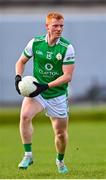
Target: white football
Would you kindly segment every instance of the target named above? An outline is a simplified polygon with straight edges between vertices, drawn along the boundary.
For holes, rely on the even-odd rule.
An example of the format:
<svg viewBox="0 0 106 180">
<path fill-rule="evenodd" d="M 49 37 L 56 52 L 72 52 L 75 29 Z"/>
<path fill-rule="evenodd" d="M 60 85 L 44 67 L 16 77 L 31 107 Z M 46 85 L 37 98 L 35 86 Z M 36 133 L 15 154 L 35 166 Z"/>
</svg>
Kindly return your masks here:
<svg viewBox="0 0 106 180">
<path fill-rule="evenodd" d="M 36 81 L 34 82 L 38 82 L 36 78 L 32 76 L 26 76 L 24 77 L 23 77 L 21 81 L 20 81 L 18 85 L 20 92 L 22 96 L 29 97 L 32 92 L 36 91 L 37 87 L 33 82 Z"/>
</svg>

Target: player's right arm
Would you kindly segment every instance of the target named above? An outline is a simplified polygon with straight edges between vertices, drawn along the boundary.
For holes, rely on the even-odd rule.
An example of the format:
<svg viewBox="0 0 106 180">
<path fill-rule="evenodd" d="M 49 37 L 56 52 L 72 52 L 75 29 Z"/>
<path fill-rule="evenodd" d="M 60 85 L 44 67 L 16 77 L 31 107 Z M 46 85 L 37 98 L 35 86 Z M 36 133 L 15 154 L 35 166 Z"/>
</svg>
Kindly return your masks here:
<svg viewBox="0 0 106 180">
<path fill-rule="evenodd" d="M 33 38 L 28 44 L 24 50 L 24 51 L 21 56 L 16 63 L 16 71 L 15 82 L 15 86 L 18 93 L 20 94 L 20 91 L 18 85 L 21 80 L 21 77 L 24 71 L 25 65 L 29 59 L 33 56 L 33 52 L 32 48 L 34 40 Z M 30 97 L 32 97 L 36 96 L 42 92 L 43 91 L 44 91 L 49 88 L 48 84 L 42 84 L 36 83 L 35 85 L 37 86 L 37 90 L 36 91 L 32 93 Z"/>
<path fill-rule="evenodd" d="M 18 75 L 22 76 L 22 75 L 24 71 L 25 65 L 29 59 L 28 57 L 27 57 L 23 54 L 22 54 L 16 63 L 15 70 L 16 68 L 16 75 Z"/>
<path fill-rule="evenodd" d="M 29 59 L 29 58 L 22 54 L 21 56 L 16 63 L 15 69 L 16 71 L 15 82 L 15 86 L 18 93 L 20 94 L 20 91 L 18 86 L 19 82 L 23 79 L 21 77 L 24 71 L 25 64 L 26 64 Z"/>
<path fill-rule="evenodd" d="M 33 56 L 33 52 L 32 48 L 34 40 L 34 37 L 33 39 L 29 41 L 29 42 L 25 48 L 22 54 L 16 63 L 16 75 L 20 75 L 21 76 L 24 71 L 24 69 L 25 65 L 29 59 Z"/>
</svg>

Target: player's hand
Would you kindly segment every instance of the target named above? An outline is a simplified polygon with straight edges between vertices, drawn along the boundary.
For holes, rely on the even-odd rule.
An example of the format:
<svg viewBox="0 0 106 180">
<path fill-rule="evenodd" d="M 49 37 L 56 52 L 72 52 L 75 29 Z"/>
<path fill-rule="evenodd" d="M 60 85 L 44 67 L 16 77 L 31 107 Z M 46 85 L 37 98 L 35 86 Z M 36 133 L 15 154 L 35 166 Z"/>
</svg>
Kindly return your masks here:
<svg viewBox="0 0 106 180">
<path fill-rule="evenodd" d="M 20 94 L 20 91 L 18 85 L 21 80 L 22 79 L 20 75 L 16 75 L 15 78 L 15 86 L 18 93 Z"/>
<path fill-rule="evenodd" d="M 48 84 L 40 84 L 36 82 L 33 82 L 33 84 L 37 87 L 36 91 L 35 91 L 29 95 L 31 96 L 29 97 L 34 97 L 38 95 L 42 92 L 48 89 L 49 88 Z"/>
</svg>

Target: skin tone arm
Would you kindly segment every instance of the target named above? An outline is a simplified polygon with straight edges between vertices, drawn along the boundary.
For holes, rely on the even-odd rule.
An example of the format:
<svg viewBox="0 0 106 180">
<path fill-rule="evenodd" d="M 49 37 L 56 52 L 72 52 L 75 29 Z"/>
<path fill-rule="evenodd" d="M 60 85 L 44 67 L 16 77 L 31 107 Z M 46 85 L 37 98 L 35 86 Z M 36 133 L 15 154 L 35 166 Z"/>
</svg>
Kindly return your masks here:
<svg viewBox="0 0 106 180">
<path fill-rule="evenodd" d="M 74 68 L 74 65 L 72 64 L 70 65 L 63 65 L 63 75 L 58 78 L 55 80 L 49 83 L 48 82 L 49 87 L 54 87 L 64 83 L 70 82 L 71 81 Z M 22 76 L 22 73 L 23 75 L 25 65 L 29 59 L 30 58 L 25 57 L 27 56 L 22 55 L 21 56 L 18 60 L 16 64 L 16 76 L 17 74 Z"/>
<path fill-rule="evenodd" d="M 27 56 L 22 55 L 21 56 L 16 63 L 15 70 L 16 68 L 16 75 L 18 75 L 22 76 L 22 75 L 24 71 L 24 67 L 27 62 L 29 59 L 30 58 L 25 57 Z"/>
<path fill-rule="evenodd" d="M 70 64 L 72 65 L 63 65 L 63 75 L 58 78 L 55 80 L 49 83 L 48 82 L 49 87 L 54 87 L 60 85 L 64 83 L 70 82 L 71 81 L 74 68 L 74 64 Z"/>
</svg>

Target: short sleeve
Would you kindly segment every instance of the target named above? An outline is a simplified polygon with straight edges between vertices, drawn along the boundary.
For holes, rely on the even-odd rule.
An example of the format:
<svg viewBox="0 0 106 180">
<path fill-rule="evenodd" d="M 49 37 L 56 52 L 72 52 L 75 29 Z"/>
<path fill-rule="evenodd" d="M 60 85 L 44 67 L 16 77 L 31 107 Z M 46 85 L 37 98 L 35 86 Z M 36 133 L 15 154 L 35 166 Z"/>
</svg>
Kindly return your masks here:
<svg viewBox="0 0 106 180">
<path fill-rule="evenodd" d="M 23 52 L 23 53 L 26 57 L 31 58 L 33 56 L 33 52 L 32 47 L 33 47 L 34 37 L 33 39 L 29 41 L 29 42 L 25 48 Z"/>
<path fill-rule="evenodd" d="M 64 64 L 74 64 L 75 62 L 75 52 L 73 46 L 70 44 L 69 44 L 64 58 L 63 63 Z"/>
</svg>

